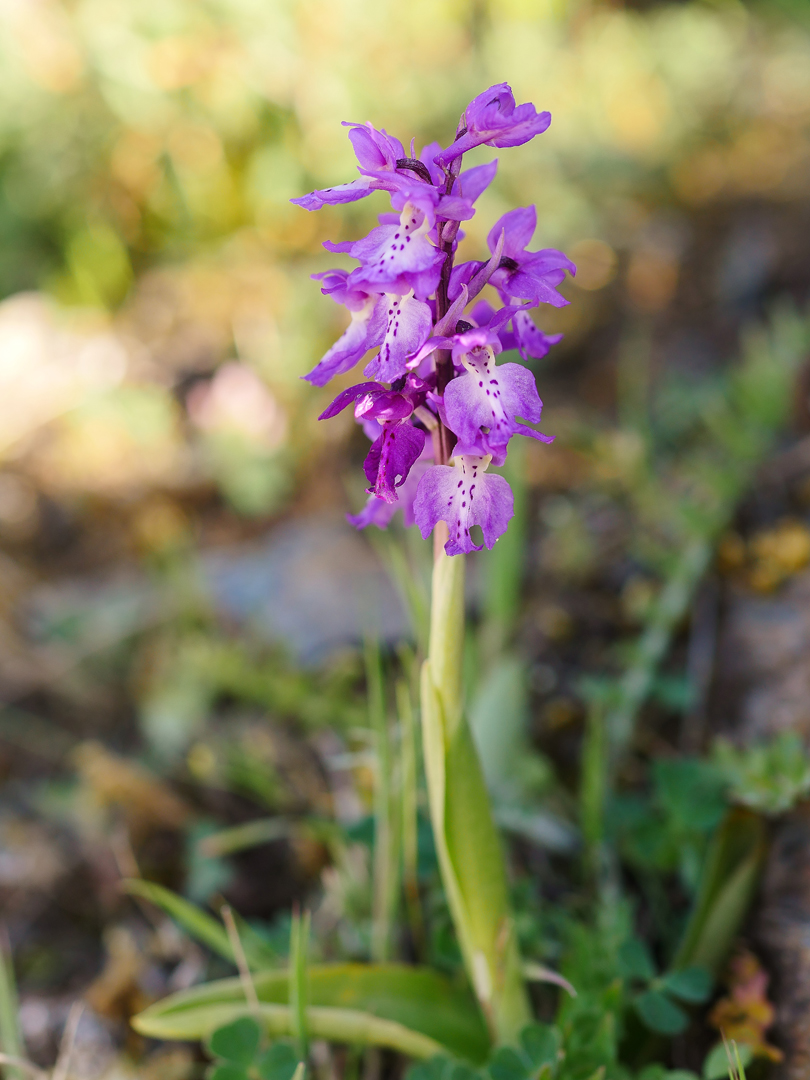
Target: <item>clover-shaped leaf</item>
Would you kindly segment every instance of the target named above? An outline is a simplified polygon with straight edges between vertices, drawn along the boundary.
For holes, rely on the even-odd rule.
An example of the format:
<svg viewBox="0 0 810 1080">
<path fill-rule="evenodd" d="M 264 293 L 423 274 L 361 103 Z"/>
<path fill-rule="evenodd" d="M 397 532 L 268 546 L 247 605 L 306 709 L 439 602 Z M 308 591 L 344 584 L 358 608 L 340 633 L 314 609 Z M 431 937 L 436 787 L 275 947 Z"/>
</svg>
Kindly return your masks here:
<svg viewBox="0 0 810 1080">
<path fill-rule="evenodd" d="M 523 1028 L 520 1034 L 520 1041 L 522 1048 L 534 1067 L 538 1069 L 546 1065 L 553 1066 L 558 1060 L 561 1043 L 561 1037 L 558 1029 L 552 1026 L 538 1023 L 532 1023 Z"/>
<path fill-rule="evenodd" d="M 494 1053 L 488 1064 L 488 1070 L 492 1080 L 526 1080 L 529 1075 L 529 1069 L 519 1053 L 511 1047 L 500 1047 Z"/>
<path fill-rule="evenodd" d="M 651 990 L 639 996 L 635 1002 L 635 1007 L 645 1024 L 653 1031 L 667 1035 L 675 1035 L 685 1030 L 689 1022 L 688 1017 L 685 1012 L 681 1009 L 663 993 L 657 990 Z"/>
<path fill-rule="evenodd" d="M 299 1062 L 298 1054 L 290 1043 L 278 1042 L 272 1045 L 260 1058 L 257 1064 L 258 1073 L 261 1080 L 292 1080 Z"/>
<path fill-rule="evenodd" d="M 646 945 L 639 938 L 629 938 L 621 947 L 619 951 L 619 969 L 622 976 L 627 979 L 637 979 L 648 983 L 656 974 L 655 964 Z"/>
<path fill-rule="evenodd" d="M 662 978 L 662 986 L 673 996 L 680 1000 L 692 1003 L 701 1003 L 707 1000 L 711 993 L 712 985 L 711 977 L 708 971 L 701 967 L 696 966 L 669 973 Z"/>
<path fill-rule="evenodd" d="M 246 1068 L 252 1063 L 259 1045 L 261 1034 L 257 1021 L 250 1017 L 242 1017 L 214 1031 L 209 1040 L 209 1049 L 213 1055 L 226 1061 Z"/>
</svg>

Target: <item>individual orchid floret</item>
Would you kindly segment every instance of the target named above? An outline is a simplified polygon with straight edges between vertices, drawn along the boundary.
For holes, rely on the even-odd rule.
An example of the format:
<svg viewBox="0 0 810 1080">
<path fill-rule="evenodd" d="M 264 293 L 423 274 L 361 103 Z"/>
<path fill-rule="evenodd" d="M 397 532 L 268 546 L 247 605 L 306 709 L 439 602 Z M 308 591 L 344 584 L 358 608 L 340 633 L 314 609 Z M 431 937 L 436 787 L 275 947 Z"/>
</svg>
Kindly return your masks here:
<svg viewBox="0 0 810 1080">
<path fill-rule="evenodd" d="M 505 296 L 547 303 L 558 308 L 570 303 L 555 289 L 564 279 L 566 270 L 575 276 L 577 267 L 567 256 L 555 249 L 545 249 L 535 252 L 525 250 L 536 230 L 536 210 L 534 206 L 513 209 L 503 215 L 491 230 L 488 236 L 489 251 L 494 252 L 502 233 L 504 234 L 503 250 L 499 266 L 489 281 Z"/>
<path fill-rule="evenodd" d="M 507 445 L 513 435 L 522 434 L 544 442 L 552 442 L 552 438 L 530 428 L 518 418 L 533 423 L 540 421 L 542 409 L 533 374 L 521 364 L 511 363 L 496 366 L 491 329 L 485 327 L 459 335 L 459 358 L 467 372 L 448 383 L 444 395 L 444 411 L 448 427 L 458 438 L 460 448 L 478 450 L 489 455 L 500 465 L 505 458 Z"/>
<path fill-rule="evenodd" d="M 407 181 L 407 173 L 398 174 L 397 163 L 406 159 L 402 144 L 384 131 L 377 131 L 372 125 L 343 122 L 350 129 L 349 134 L 359 165 L 360 177 L 350 182 L 325 189 L 316 190 L 304 196 L 290 200 L 295 204 L 311 211 L 321 209 L 324 205 L 350 203 L 366 197 L 375 190 L 395 188 L 398 183 Z"/>
<path fill-rule="evenodd" d="M 493 86 L 478 96 L 467 106 L 461 131 L 452 145 L 435 156 L 436 163 L 444 167 L 464 153 L 482 144 L 500 148 L 522 145 L 547 129 L 551 121 L 551 114 L 547 112 L 538 113 L 531 103 L 516 105 L 510 86 L 504 82 Z"/>
<path fill-rule="evenodd" d="M 422 535 L 426 539 L 440 520 L 448 523 L 449 538 L 445 545 L 447 555 L 455 555 L 479 550 L 483 547 L 473 541 L 470 529 L 477 524 L 481 528 L 485 545 L 491 549 L 496 541 L 505 531 L 514 513 L 512 492 L 506 480 L 499 475 L 486 473 L 490 458 L 456 454 L 452 466 L 437 465 L 427 470 L 420 480 L 414 504 L 414 517 Z"/>
<path fill-rule="evenodd" d="M 316 366 L 304 378 L 316 386 L 323 386 L 334 376 L 351 370 L 370 349 L 382 343 L 385 331 L 379 319 L 372 322 L 372 316 L 381 299 L 379 293 L 360 288 L 347 286 L 348 272 L 344 270 L 331 270 L 312 276 L 323 282 L 322 291 L 338 303 L 346 306 L 351 316 L 350 325 L 339 339 L 327 352 Z"/>
<path fill-rule="evenodd" d="M 369 495 L 367 502 L 363 509 L 356 515 L 347 515 L 347 521 L 359 530 L 373 525 L 381 529 L 386 528 L 397 511 L 402 510 L 404 526 L 409 528 L 415 523 L 414 510 L 414 502 L 421 478 L 432 465 L 431 445 L 427 442 L 419 459 L 413 465 L 406 479 L 396 489 L 397 497 L 396 501 L 388 501 L 373 494 Z"/>
<path fill-rule="evenodd" d="M 364 462 L 364 471 L 370 486 L 367 491 L 388 502 L 398 502 L 397 490 L 407 479 L 411 469 L 420 457 L 425 447 L 426 433 L 423 429 L 415 427 L 408 421 L 382 421 L 382 433 L 372 445 Z"/>
</svg>

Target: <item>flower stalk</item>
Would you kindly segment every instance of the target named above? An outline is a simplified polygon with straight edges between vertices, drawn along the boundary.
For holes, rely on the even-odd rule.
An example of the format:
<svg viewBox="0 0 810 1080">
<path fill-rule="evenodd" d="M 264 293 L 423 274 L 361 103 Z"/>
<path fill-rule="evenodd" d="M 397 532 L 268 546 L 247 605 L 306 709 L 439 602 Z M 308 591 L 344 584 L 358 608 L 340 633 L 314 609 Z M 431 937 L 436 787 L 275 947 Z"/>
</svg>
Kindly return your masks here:
<svg viewBox="0 0 810 1080">
<path fill-rule="evenodd" d="M 531 1017 L 509 901 L 503 853 L 493 819 L 481 765 L 463 709 L 462 690 L 462 657 L 464 637 L 464 555 L 448 556 L 441 548 L 434 563 L 429 654 L 422 668 L 422 720 L 424 757 L 433 830 L 442 878 L 467 971 L 495 1041 L 511 1044 Z"/>
</svg>

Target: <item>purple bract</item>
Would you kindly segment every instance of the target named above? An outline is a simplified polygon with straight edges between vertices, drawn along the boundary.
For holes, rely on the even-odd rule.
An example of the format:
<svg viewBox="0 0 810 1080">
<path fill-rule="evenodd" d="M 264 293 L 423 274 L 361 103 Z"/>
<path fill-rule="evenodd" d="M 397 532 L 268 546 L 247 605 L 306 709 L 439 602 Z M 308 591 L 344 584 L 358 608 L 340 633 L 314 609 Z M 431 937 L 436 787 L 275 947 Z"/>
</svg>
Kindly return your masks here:
<svg viewBox="0 0 810 1080">
<path fill-rule="evenodd" d="M 562 252 L 553 249 L 527 250 L 536 229 L 535 207 L 517 208 L 503 215 L 488 234 L 489 260 L 455 264 L 461 224 L 475 215 L 475 203 L 495 177 L 497 160 L 461 171 L 462 154 L 477 146 L 518 147 L 549 128 L 550 115 L 529 104 L 517 105 L 508 84 L 502 82 L 479 95 L 466 108 L 454 142 L 447 149 L 429 143 L 416 158 L 412 143 L 409 156 L 398 140 L 369 124 L 346 123 L 358 162 L 359 178 L 291 201 L 309 210 L 355 201 L 381 190 L 389 193 L 392 207 L 366 237 L 353 242 L 324 243 L 328 250 L 351 256 L 359 265 L 315 274 L 323 293 L 347 308 L 351 321 L 346 331 L 305 378 L 318 387 L 355 367 L 373 349 L 363 371 L 368 381 L 344 389 L 319 418 L 330 418 L 350 406 L 372 441 L 364 466 L 370 496 L 363 511 L 347 519 L 357 527 L 386 527 L 399 508 L 407 526 L 415 523 L 426 538 L 441 520 L 447 523 L 446 553 L 454 555 L 493 546 L 513 515 L 513 496 L 507 481 L 487 468 L 504 464 L 511 438 L 518 433 L 546 443 L 552 439 L 534 428 L 543 410 L 532 372 L 520 363 L 496 363 L 503 350 L 515 350 L 523 360 L 541 359 L 562 335 L 544 335 L 527 311 L 543 302 L 558 307 L 568 303 L 557 288 L 576 267 Z M 475 299 L 487 283 L 496 290 L 502 306 Z M 480 527 L 483 545 L 472 536 L 474 527 Z"/>
</svg>

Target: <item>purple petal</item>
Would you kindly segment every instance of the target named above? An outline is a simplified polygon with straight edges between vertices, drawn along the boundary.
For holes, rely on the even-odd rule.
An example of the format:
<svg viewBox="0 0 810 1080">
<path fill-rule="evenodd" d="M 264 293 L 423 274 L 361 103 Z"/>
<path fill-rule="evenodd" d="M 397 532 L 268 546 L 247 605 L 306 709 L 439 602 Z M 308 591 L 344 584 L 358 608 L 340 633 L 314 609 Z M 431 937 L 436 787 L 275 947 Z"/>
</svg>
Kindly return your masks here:
<svg viewBox="0 0 810 1080">
<path fill-rule="evenodd" d="M 415 427 L 407 422 L 384 424 L 381 436 L 372 445 L 364 463 L 364 471 L 375 496 L 389 502 L 394 502 L 398 499 L 396 489 L 405 482 L 412 467 L 421 455 L 425 445 L 426 433 L 421 429 Z"/>
<path fill-rule="evenodd" d="M 449 162 L 476 146 L 484 144 L 500 147 L 521 145 L 547 129 L 551 121 L 549 112 L 537 113 L 533 105 L 528 103 L 515 108 L 515 100 L 507 82 L 495 85 L 476 97 L 465 110 L 466 132 L 449 147 L 435 157 L 437 164 L 446 166 Z"/>
<path fill-rule="evenodd" d="M 325 205 L 330 205 L 350 203 L 364 198 L 371 194 L 373 179 L 366 177 L 361 177 L 350 182 L 325 189 L 318 189 L 303 196 L 291 199 L 292 203 L 310 211 L 319 210 Z"/>
<path fill-rule="evenodd" d="M 352 245 L 351 255 L 360 260 L 363 265 L 352 272 L 348 280 L 351 286 L 372 285 L 380 291 L 395 291 L 389 286 L 420 272 L 438 269 L 445 257 L 429 240 L 428 235 L 435 221 L 432 206 L 407 202 L 401 212 L 399 225 L 378 225 L 365 238 Z"/>
<path fill-rule="evenodd" d="M 442 171 L 435 163 L 434 158 L 442 152 L 442 146 L 437 142 L 433 142 L 424 146 L 418 159 L 427 167 L 433 183 L 437 188 L 442 186 L 444 182 L 444 175 Z"/>
<path fill-rule="evenodd" d="M 344 122 L 344 126 L 350 127 L 349 136 L 360 167 L 366 171 L 376 171 L 387 168 L 393 170 L 396 166 L 396 160 L 405 156 L 402 144 L 384 131 L 377 131 L 370 123 L 360 124 Z"/>
<path fill-rule="evenodd" d="M 350 370 L 365 354 L 368 350 L 380 344 L 383 337 L 372 317 L 385 299 L 370 295 L 365 305 L 360 309 L 351 312 L 351 323 L 339 340 L 331 347 L 314 369 L 303 378 L 317 386 L 323 386 L 336 375 Z"/>
<path fill-rule="evenodd" d="M 411 296 L 397 296 L 386 293 L 382 303 L 375 308 L 369 329 L 369 335 L 379 339 L 381 346 L 379 354 L 369 362 L 364 372 L 367 377 L 382 382 L 392 382 L 408 371 L 406 364 L 409 356 L 419 350 L 430 334 L 432 323 L 432 313 L 429 305 Z"/>
<path fill-rule="evenodd" d="M 542 359 L 547 355 L 551 346 L 559 342 L 563 338 L 562 334 L 547 335 L 538 328 L 527 312 L 518 309 L 513 318 L 513 325 L 515 341 L 515 346 L 524 360 L 529 358 Z"/>
<path fill-rule="evenodd" d="M 535 233 L 537 221 L 536 214 L 536 209 L 534 205 L 527 207 L 518 207 L 506 213 L 500 218 L 489 232 L 487 240 L 490 251 L 494 251 L 502 229 L 505 234 L 503 254 L 515 259 L 520 259 Z"/>
<path fill-rule="evenodd" d="M 365 382 L 367 383 L 358 384 L 346 389 L 339 394 L 327 408 L 318 418 L 320 420 L 328 419 L 337 415 L 350 404 L 354 402 L 360 396 L 371 391 L 382 391 L 384 388 L 373 382 Z"/>
<path fill-rule="evenodd" d="M 514 512 L 512 491 L 504 478 L 497 475 L 487 475 L 485 471 L 490 459 L 486 457 L 456 455 L 453 466 L 434 466 L 428 469 L 420 481 L 414 505 L 415 520 L 424 539 L 430 534 L 439 520 L 448 522 L 450 536 L 444 548 L 448 555 L 454 555 L 482 549 L 472 541 L 470 530 L 473 525 L 480 525 L 486 546 L 491 549 L 495 542 L 505 531 Z"/>
<path fill-rule="evenodd" d="M 423 455 L 412 467 L 407 478 L 397 490 L 397 501 L 390 502 L 371 494 L 364 509 L 356 515 L 347 515 L 347 521 L 360 530 L 372 524 L 381 529 L 386 528 L 394 514 L 401 508 L 404 524 L 407 528 L 414 524 L 414 501 L 421 478 L 431 466 L 430 456 Z"/>
<path fill-rule="evenodd" d="M 461 194 L 464 198 L 475 202 L 491 183 L 497 173 L 498 159 L 495 159 L 491 162 L 473 167 L 461 173 L 457 182 Z"/>
</svg>

